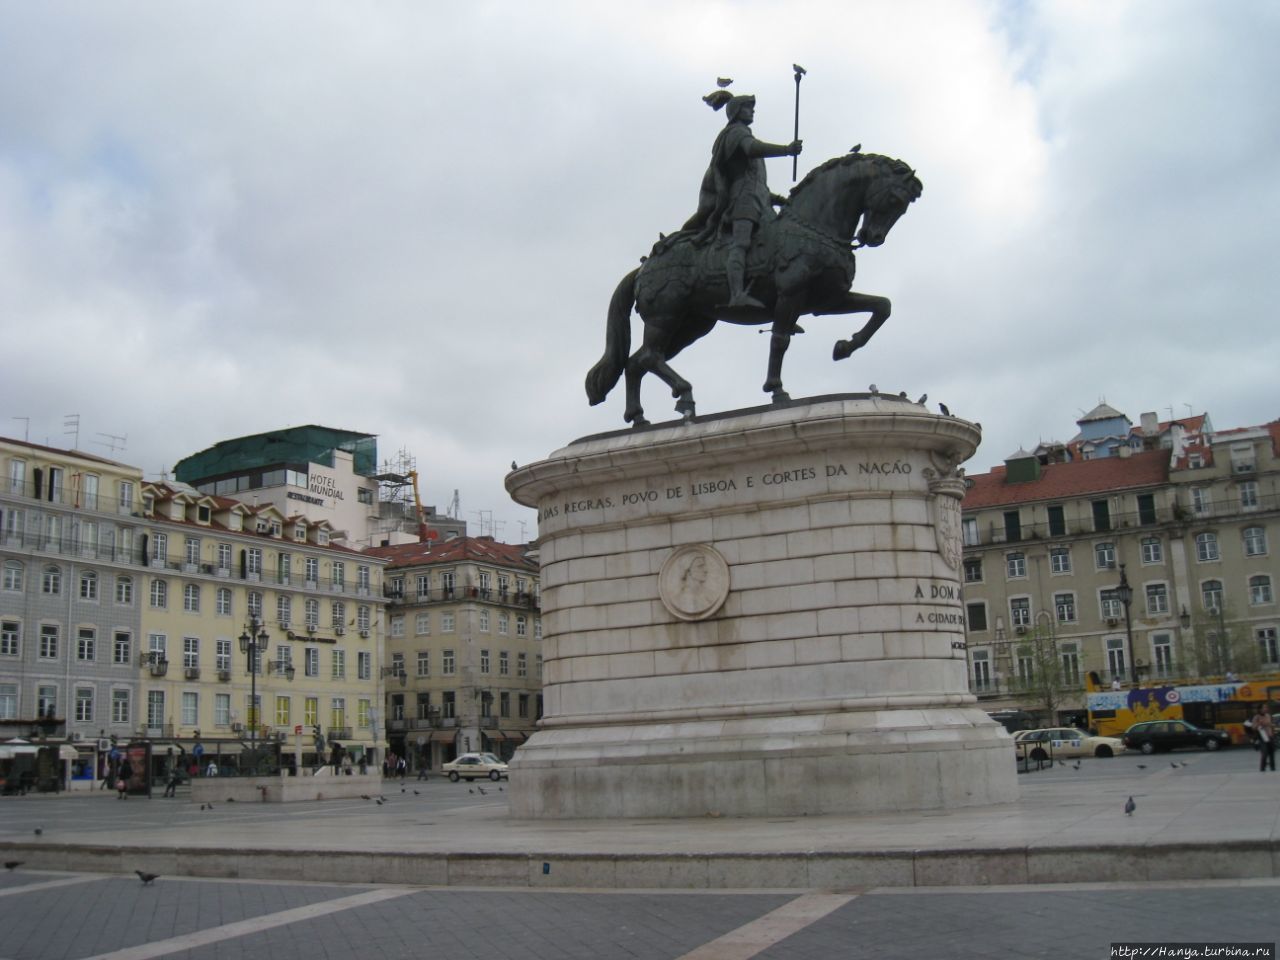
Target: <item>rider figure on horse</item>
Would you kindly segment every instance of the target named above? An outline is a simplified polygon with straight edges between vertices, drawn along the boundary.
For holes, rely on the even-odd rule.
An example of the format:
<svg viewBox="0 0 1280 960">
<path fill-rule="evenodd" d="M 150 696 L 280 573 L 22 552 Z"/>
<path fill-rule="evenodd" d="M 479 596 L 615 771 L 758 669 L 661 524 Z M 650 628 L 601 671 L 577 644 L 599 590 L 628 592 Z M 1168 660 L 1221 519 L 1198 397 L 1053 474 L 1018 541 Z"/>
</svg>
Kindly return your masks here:
<svg viewBox="0 0 1280 960">
<path fill-rule="evenodd" d="M 755 97 L 749 95 L 733 96 L 722 88 L 703 98 L 715 111 L 727 106 L 727 124 L 715 140 L 710 164 L 702 181 L 697 212 L 684 225 L 684 230 L 699 230 L 693 241 L 700 245 L 713 241 L 723 230 L 729 233 L 729 247 L 726 257 L 726 278 L 730 295 L 729 306 L 765 309 L 764 305 L 746 292 L 745 283 L 747 252 L 754 234 L 761 222 L 774 217 L 773 205 L 787 202 L 768 190 L 765 158 L 800 155 L 803 141 L 795 140 L 785 146 L 755 139 L 750 126 L 754 118 Z"/>
</svg>

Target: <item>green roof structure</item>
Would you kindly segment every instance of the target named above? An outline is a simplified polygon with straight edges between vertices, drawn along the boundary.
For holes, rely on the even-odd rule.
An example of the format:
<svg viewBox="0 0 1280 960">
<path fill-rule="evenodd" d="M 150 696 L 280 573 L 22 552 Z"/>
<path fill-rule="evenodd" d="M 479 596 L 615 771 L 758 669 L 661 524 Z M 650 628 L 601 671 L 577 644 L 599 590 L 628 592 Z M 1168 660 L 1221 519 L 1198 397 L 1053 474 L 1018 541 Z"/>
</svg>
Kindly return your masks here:
<svg viewBox="0 0 1280 960">
<path fill-rule="evenodd" d="M 311 425 L 279 430 L 223 441 L 177 462 L 173 470 L 176 480 L 193 486 L 210 479 L 279 464 L 316 463 L 330 467 L 334 467 L 334 450 L 340 450 L 352 454 L 354 473 L 368 477 L 376 474 L 377 454 L 377 435 Z"/>
</svg>

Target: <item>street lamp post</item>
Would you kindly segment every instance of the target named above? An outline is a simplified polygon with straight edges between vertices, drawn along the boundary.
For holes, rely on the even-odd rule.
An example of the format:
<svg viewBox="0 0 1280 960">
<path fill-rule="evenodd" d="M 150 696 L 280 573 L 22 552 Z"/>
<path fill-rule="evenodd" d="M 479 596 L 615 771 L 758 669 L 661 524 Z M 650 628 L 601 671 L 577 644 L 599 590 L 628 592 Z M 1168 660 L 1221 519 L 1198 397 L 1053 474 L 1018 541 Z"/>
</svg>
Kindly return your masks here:
<svg viewBox="0 0 1280 960">
<path fill-rule="evenodd" d="M 260 710 L 256 693 L 256 679 L 260 652 L 269 644 L 269 637 L 262 622 L 254 616 L 239 638 L 241 650 L 248 656 L 248 666 L 251 678 L 251 699 L 252 721 L 250 731 L 250 751 L 255 766 L 257 762 L 256 743 L 257 728 L 260 722 Z"/>
<path fill-rule="evenodd" d="M 1131 682 L 1136 685 L 1138 679 L 1137 674 L 1136 662 L 1133 657 L 1133 644 L 1131 614 L 1130 609 L 1133 597 L 1133 591 L 1127 579 L 1125 564 L 1119 564 L 1120 572 L 1120 582 L 1116 589 L 1117 596 L 1122 604 L 1125 614 L 1127 654 L 1130 668 Z"/>
</svg>

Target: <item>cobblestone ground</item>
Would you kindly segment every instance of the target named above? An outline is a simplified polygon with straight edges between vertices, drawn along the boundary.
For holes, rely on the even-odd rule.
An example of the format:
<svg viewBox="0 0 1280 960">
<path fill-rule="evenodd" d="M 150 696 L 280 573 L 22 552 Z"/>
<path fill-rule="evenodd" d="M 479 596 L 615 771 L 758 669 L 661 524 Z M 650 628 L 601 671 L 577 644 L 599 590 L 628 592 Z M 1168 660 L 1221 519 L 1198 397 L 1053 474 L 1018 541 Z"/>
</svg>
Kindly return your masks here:
<svg viewBox="0 0 1280 960">
<path fill-rule="evenodd" d="M 176 957 L 198 960 L 309 960 L 352 957 L 511 960 L 747 960 L 806 960 L 810 958 L 1035 958 L 1102 960 L 1116 941 L 1274 943 L 1279 926 L 1277 881 L 919 890 L 883 889 L 831 893 L 613 892 L 442 889 L 164 878 L 146 886 L 136 877 L 30 872 L 21 867 L 0 874 L 0 959 L 9 960 Z"/>
</svg>

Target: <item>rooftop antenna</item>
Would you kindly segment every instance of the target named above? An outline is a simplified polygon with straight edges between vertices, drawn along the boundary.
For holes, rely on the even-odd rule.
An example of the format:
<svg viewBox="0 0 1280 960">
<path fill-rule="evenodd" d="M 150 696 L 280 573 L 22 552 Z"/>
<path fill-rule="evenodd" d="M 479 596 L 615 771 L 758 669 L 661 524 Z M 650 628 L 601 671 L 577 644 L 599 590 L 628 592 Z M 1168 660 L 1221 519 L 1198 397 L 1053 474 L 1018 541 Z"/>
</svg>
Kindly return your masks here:
<svg viewBox="0 0 1280 960">
<path fill-rule="evenodd" d="M 29 431 L 30 417 L 12 417 L 11 419 L 24 421 L 24 442 L 29 442 Z"/>
<path fill-rule="evenodd" d="M 95 435 L 106 439 L 92 441 L 97 444 L 108 447 L 109 451 L 114 454 L 117 449 L 124 451 L 127 447 L 127 435 L 115 435 L 100 432 Z"/>
<path fill-rule="evenodd" d="M 64 424 L 64 435 L 69 435 L 74 437 L 73 443 L 71 449 L 75 450 L 79 448 L 79 440 L 80 414 L 75 413 L 65 415 Z"/>
<path fill-rule="evenodd" d="M 452 498 L 449 503 L 446 510 L 446 516 L 452 519 L 461 519 L 460 514 L 460 505 L 459 490 L 455 488 Z"/>
<path fill-rule="evenodd" d="M 1186 407 L 1188 412 L 1187 416 L 1189 418 L 1193 416 L 1193 409 L 1191 404 L 1183 402 L 1182 405 Z"/>
<path fill-rule="evenodd" d="M 519 521 L 517 521 L 520 528 L 520 541 L 522 544 L 527 542 L 527 530 L 526 532 L 527 524 L 523 519 Z"/>
</svg>

